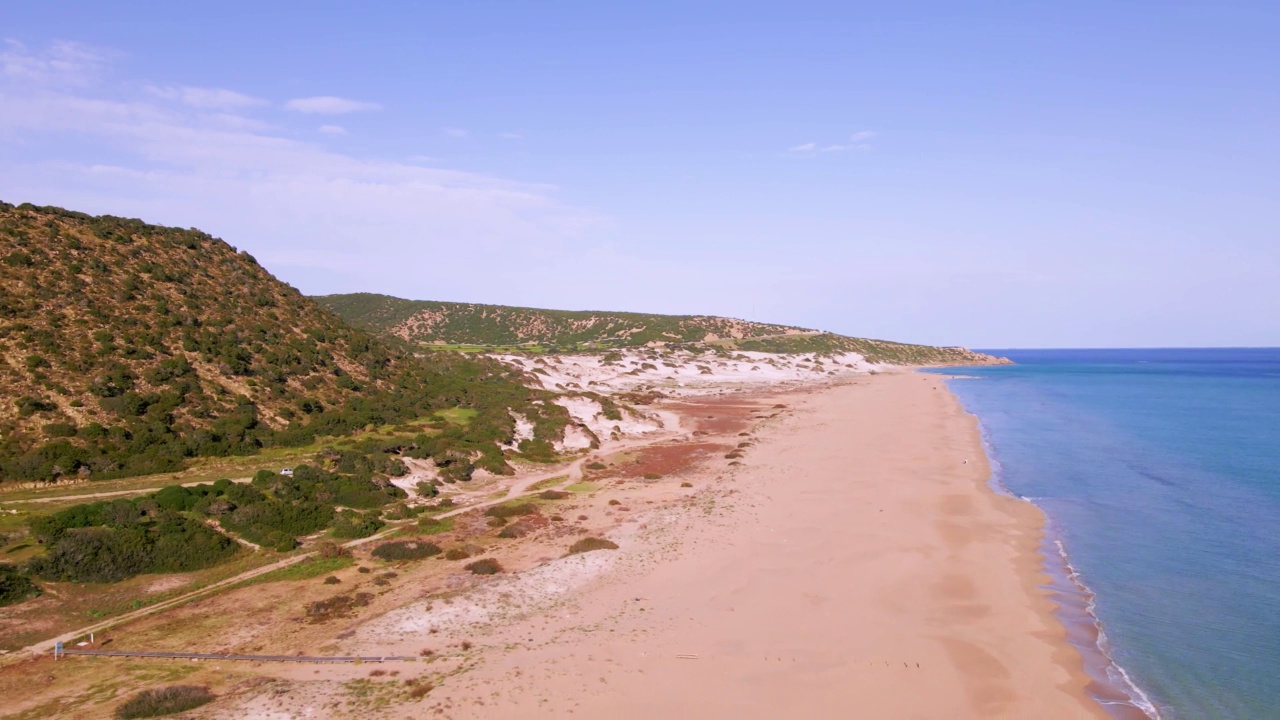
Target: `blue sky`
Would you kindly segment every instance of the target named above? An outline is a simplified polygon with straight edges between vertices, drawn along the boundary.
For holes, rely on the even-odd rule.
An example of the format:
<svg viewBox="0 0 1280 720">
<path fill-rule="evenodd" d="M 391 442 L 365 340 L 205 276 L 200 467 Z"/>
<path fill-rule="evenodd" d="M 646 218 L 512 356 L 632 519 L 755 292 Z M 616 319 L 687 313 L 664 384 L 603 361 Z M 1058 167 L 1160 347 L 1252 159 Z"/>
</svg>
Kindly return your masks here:
<svg viewBox="0 0 1280 720">
<path fill-rule="evenodd" d="M 975 347 L 1280 345 L 1280 6 L 1275 3 L 499 3 L 73 3 L 6 3 L 0 19 L 0 197 L 204 229 L 250 251 L 278 276 L 308 293 L 375 291 L 408 297 L 566 308 L 719 314 L 815 327 L 858 335 Z"/>
</svg>

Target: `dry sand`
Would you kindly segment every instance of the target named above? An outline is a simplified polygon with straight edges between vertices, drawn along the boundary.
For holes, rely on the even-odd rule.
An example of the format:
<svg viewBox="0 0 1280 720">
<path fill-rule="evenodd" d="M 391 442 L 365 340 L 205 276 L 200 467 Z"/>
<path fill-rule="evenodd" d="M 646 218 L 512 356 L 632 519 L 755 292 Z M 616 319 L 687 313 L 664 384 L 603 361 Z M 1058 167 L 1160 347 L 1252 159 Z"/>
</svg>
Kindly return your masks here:
<svg viewBox="0 0 1280 720">
<path fill-rule="evenodd" d="M 786 395 L 791 410 L 761 428 L 744 462 L 677 507 L 652 511 L 615 537 L 623 548 L 580 568 L 557 602 L 538 603 L 498 626 L 473 628 L 482 651 L 475 666 L 437 686 L 427 705 L 444 717 L 723 718 L 827 717 L 888 718 L 1070 718 L 1107 717 L 1086 695 L 1082 663 L 1052 615 L 1037 552 L 1043 518 L 1034 506 L 992 492 L 978 429 L 938 377 L 903 372 Z M 575 568 L 587 559 L 553 561 Z"/>
<path fill-rule="evenodd" d="M 198 628 L 210 618 L 230 617 L 216 646 L 184 649 L 277 653 L 316 649 L 319 654 L 412 655 L 430 649 L 425 661 L 380 666 L 190 663 L 83 658 L 55 666 L 48 658 L 0 669 L 0 689 L 23 687 L 23 703 L 1 710 L 33 717 L 72 698 L 76 717 L 108 717 L 114 701 L 98 687 L 109 679 L 132 689 L 155 684 L 148 673 L 162 670 L 215 686 L 219 701 L 187 714 L 194 718 L 776 718 L 1106 718 L 1100 706 L 1088 698 L 1082 660 L 1053 616 L 1038 553 L 1043 518 L 1035 506 L 992 492 L 977 427 L 937 376 L 903 372 L 841 379 L 835 384 L 768 384 L 730 395 L 693 394 L 649 407 L 659 429 L 608 445 L 597 453 L 608 467 L 587 475 L 584 489 L 543 508 L 551 517 L 521 541 L 497 539 L 477 514 L 441 544 L 477 543 L 512 572 L 479 579 L 446 559 L 407 564 L 389 585 L 353 568 L 336 572 L 340 585 L 272 583 L 203 601 L 115 630 L 119 648 L 164 650 L 191 640 L 173 628 Z M 367 612 L 328 623 L 306 623 L 301 610 L 309 599 L 360 590 L 373 593 Z M 620 548 L 560 557 L 571 542 L 587 534 L 609 538 Z M 586 455 L 577 464 L 515 479 L 523 488 L 549 474 L 575 483 Z M 496 481 L 471 490 L 493 501 L 505 489 Z M 430 693 L 414 696 L 405 681 L 430 681 Z M 724 456 L 742 443 L 743 458 Z"/>
</svg>

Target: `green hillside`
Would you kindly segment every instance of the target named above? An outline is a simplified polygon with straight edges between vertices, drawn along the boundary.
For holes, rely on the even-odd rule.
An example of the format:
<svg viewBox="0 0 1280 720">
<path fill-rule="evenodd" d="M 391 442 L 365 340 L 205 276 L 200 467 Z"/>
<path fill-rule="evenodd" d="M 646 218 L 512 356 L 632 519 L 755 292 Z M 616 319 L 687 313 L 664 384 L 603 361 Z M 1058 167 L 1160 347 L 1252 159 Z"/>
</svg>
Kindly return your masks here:
<svg viewBox="0 0 1280 720">
<path fill-rule="evenodd" d="M 488 349 L 560 349 L 571 350 L 644 346 L 650 343 L 693 345 L 775 353 L 858 352 L 872 362 L 920 365 L 953 365 L 995 362 L 999 360 L 958 348 L 943 348 L 855 338 L 795 327 L 710 316 L 679 316 L 617 312 L 545 310 L 480 304 L 406 300 L 379 294 L 360 293 L 322 296 L 312 298 L 354 326 L 425 347 Z"/>
<path fill-rule="evenodd" d="M 115 477 L 176 470 L 193 457 L 253 454 L 263 447 L 307 445 L 320 436 L 342 436 L 367 427 L 433 417 L 437 411 L 460 406 L 477 410 L 465 431 L 435 423 L 485 452 L 494 466 L 503 464 L 493 442 L 510 439 L 514 425 L 507 408 L 516 407 L 539 424 L 539 436 L 552 436 L 564 422 L 551 404 L 532 404 L 543 395 L 524 387 L 516 373 L 496 362 L 444 353 L 423 360 L 372 334 L 351 327 L 266 271 L 250 255 L 200 231 L 148 225 L 138 220 L 0 203 L 0 474 L 0 481 Z"/>
<path fill-rule="evenodd" d="M 477 304 L 406 300 L 378 294 L 356 293 L 313 298 L 355 326 L 390 334 L 410 342 L 467 345 L 511 346 L 525 344 L 572 346 L 591 343 L 613 346 L 637 346 L 652 342 L 685 343 L 703 341 L 709 337 L 762 337 L 794 332 L 811 332 L 784 326 L 705 316 L 678 316 L 617 312 L 564 311 Z"/>
</svg>

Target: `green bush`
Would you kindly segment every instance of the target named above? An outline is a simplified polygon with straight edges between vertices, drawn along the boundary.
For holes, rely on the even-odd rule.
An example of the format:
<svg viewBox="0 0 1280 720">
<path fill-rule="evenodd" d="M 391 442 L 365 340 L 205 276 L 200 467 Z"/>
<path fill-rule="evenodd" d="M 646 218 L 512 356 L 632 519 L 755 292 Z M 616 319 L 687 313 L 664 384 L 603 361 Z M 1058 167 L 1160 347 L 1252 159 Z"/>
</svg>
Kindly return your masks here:
<svg viewBox="0 0 1280 720">
<path fill-rule="evenodd" d="M 441 534 L 454 530 L 454 518 L 450 517 L 437 519 L 432 517 L 423 517 L 418 522 L 418 528 L 421 533 L 431 535 Z"/>
<path fill-rule="evenodd" d="M 296 538 L 314 533 L 328 527 L 334 516 L 333 506 L 304 500 L 289 502 L 277 499 L 268 499 L 237 508 L 220 519 L 224 527 L 260 545 L 276 547 L 288 538 L 290 550 Z"/>
<path fill-rule="evenodd" d="M 32 522 L 32 533 L 49 548 L 46 554 L 32 560 L 28 567 L 32 574 L 54 580 L 85 582 L 115 582 L 141 573 L 158 572 L 186 572 L 212 566 L 229 558 L 237 552 L 238 546 L 234 541 L 199 522 L 162 509 L 146 514 L 137 506 L 144 501 L 121 500 L 76 506 Z"/>
<path fill-rule="evenodd" d="M 558 458 L 552 443 L 544 439 L 530 438 L 521 441 L 517 447 L 522 456 L 531 461 L 546 463 L 555 462 Z"/>
<path fill-rule="evenodd" d="M 500 573 L 503 569 L 500 563 L 495 559 L 489 558 L 478 560 L 463 566 L 475 575 L 491 575 Z"/>
<path fill-rule="evenodd" d="M 40 588 L 14 566 L 9 564 L 0 564 L 0 607 L 18 603 L 41 594 Z"/>
<path fill-rule="evenodd" d="M 191 710 L 213 701 L 215 697 L 206 686 L 170 686 L 163 688 L 146 690 L 136 694 L 116 708 L 116 717 L 125 720 L 163 716 Z"/>
<path fill-rule="evenodd" d="M 535 514 L 538 512 L 536 506 L 531 503 L 519 503 L 521 504 L 503 505 L 496 505 L 489 508 L 485 511 L 484 515 L 489 517 L 498 518 L 507 518 Z"/>
<path fill-rule="evenodd" d="M 331 533 L 334 537 L 351 539 L 368 537 L 374 534 L 384 527 L 385 523 L 374 513 L 360 513 L 344 509 L 339 515 L 333 526 Z"/>
<path fill-rule="evenodd" d="M 422 541 L 396 541 L 381 544 L 372 551 L 373 556 L 383 560 L 390 561 L 416 560 L 434 556 L 441 553 L 441 548 L 433 543 Z"/>
<path fill-rule="evenodd" d="M 611 541 L 604 539 L 592 537 L 588 537 L 579 540 L 572 545 L 569 550 L 569 554 L 575 554 L 597 550 L 611 549 L 617 549 L 619 546 Z"/>
</svg>

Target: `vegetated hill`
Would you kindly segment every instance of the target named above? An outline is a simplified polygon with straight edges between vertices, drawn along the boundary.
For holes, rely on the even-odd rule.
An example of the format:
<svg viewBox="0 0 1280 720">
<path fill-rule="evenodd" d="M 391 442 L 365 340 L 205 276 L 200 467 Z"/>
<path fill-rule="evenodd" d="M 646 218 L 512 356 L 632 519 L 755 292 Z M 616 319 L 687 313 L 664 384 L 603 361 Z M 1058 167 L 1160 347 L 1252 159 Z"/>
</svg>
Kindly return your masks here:
<svg viewBox="0 0 1280 720">
<path fill-rule="evenodd" d="M 358 293 L 343 295 L 318 296 L 315 300 L 356 326 L 390 334 L 410 342 L 461 345 L 511 346 L 525 344 L 568 346 L 592 343 L 610 346 L 637 346 L 652 342 L 685 343 L 720 338 L 762 337 L 811 331 L 791 327 L 709 316 L 678 316 L 617 312 L 563 311 L 478 304 L 407 300 L 378 294 Z"/>
<path fill-rule="evenodd" d="M 0 480 L 54 480 L 64 476 L 100 478 L 175 470 L 189 457 L 250 454 L 262 447 L 307 445 L 320 435 L 343 435 L 367 426 L 428 417 L 438 410 L 462 406 L 479 412 L 456 440 L 487 456 L 487 467 L 500 471 L 506 465 L 494 442 L 510 440 L 514 432 L 513 406 L 539 425 L 538 437 L 550 436 L 565 422 L 552 403 L 534 403 L 546 394 L 526 388 L 516 373 L 494 361 L 442 353 L 425 360 L 345 323 L 263 269 L 250 255 L 200 231 L 148 225 L 136 220 L 0 202 Z"/>
<path fill-rule="evenodd" d="M 314 297 L 316 301 L 355 326 L 424 346 L 478 346 L 510 348 L 522 345 L 566 349 L 632 347 L 653 343 L 694 344 L 742 350 L 781 353 L 824 353 L 857 352 L 872 362 L 924 365 L 990 364 L 1001 360 L 959 348 L 943 348 L 849 337 L 802 328 L 711 316 L 679 316 L 618 312 L 545 310 L 480 304 L 406 300 L 380 294 L 358 293 Z"/>
</svg>

